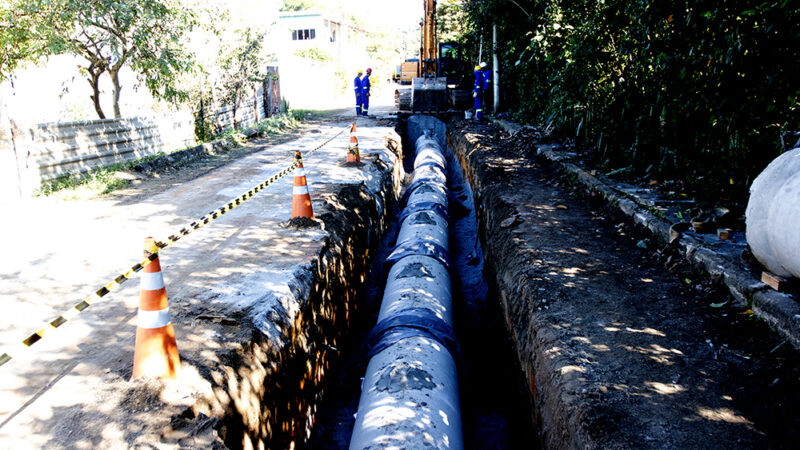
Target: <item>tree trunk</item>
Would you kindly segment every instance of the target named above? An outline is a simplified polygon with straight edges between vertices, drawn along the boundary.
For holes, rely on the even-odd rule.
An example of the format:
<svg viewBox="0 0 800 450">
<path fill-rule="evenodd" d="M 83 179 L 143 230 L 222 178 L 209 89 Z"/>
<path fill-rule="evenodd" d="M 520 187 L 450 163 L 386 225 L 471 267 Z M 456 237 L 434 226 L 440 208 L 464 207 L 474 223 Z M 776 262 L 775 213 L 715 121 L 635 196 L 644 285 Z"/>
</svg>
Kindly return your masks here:
<svg viewBox="0 0 800 450">
<path fill-rule="evenodd" d="M 114 67 L 108 70 L 112 81 L 113 89 L 113 103 L 114 115 L 117 119 L 121 118 L 121 113 L 119 103 L 121 87 L 119 79 L 119 68 Z"/>
<path fill-rule="evenodd" d="M 100 119 L 106 119 L 105 115 L 100 104 L 100 98 L 99 79 L 103 71 L 96 67 L 92 66 L 87 69 L 87 71 L 89 74 L 89 79 L 88 81 L 92 88 L 93 92 L 91 96 L 95 109 Z"/>
<path fill-rule="evenodd" d="M 241 92 L 241 88 L 235 88 L 233 98 L 233 106 L 232 104 L 233 112 L 233 121 L 234 129 L 237 130 L 239 129 L 237 118 L 237 115 L 239 111 L 240 100 Z"/>
</svg>

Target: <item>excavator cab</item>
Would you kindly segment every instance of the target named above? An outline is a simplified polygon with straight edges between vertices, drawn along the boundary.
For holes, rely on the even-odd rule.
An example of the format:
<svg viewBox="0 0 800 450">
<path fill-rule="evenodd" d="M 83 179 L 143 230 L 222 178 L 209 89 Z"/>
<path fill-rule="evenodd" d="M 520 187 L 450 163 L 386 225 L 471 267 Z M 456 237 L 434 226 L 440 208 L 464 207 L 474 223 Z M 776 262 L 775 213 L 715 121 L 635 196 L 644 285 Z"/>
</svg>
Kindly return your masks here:
<svg viewBox="0 0 800 450">
<path fill-rule="evenodd" d="M 439 60 L 437 70 L 439 77 L 446 77 L 448 86 L 459 86 L 463 83 L 464 73 L 462 61 L 462 49 L 461 45 L 453 42 L 439 43 Z"/>
</svg>

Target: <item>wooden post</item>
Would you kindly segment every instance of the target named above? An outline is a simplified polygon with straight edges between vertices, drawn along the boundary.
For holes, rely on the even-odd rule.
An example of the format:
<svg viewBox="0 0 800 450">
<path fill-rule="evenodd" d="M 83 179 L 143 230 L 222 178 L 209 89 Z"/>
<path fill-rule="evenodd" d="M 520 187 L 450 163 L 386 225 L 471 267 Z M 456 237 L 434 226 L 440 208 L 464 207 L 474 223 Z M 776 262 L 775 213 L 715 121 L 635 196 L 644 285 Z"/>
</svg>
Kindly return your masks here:
<svg viewBox="0 0 800 450">
<path fill-rule="evenodd" d="M 254 122 L 257 123 L 261 120 L 259 112 L 258 103 L 257 87 L 255 84 L 253 87 L 253 99 L 254 105 L 253 103 L 254 117 Z"/>
</svg>

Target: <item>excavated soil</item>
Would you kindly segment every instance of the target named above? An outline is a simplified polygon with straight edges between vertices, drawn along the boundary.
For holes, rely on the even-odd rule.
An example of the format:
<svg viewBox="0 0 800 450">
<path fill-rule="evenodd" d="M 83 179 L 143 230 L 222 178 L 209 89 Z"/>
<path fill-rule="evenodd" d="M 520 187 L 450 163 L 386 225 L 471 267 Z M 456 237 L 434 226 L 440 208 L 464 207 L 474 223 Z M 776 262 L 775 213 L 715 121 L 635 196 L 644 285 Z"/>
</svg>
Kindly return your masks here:
<svg viewBox="0 0 800 450">
<path fill-rule="evenodd" d="M 492 126 L 460 122 L 450 124 L 449 140 L 459 157 L 475 193 L 489 281 L 501 300 L 501 306 L 521 364 L 525 371 L 544 448 L 790 448 L 800 439 L 800 358 L 797 351 L 733 301 L 716 280 L 705 279 L 684 264 L 676 265 L 668 250 L 648 248 L 649 240 L 600 201 L 574 190 L 570 179 L 549 162 L 536 156 L 536 140 L 522 132 L 513 138 Z M 672 273 L 662 265 L 669 258 Z"/>
</svg>

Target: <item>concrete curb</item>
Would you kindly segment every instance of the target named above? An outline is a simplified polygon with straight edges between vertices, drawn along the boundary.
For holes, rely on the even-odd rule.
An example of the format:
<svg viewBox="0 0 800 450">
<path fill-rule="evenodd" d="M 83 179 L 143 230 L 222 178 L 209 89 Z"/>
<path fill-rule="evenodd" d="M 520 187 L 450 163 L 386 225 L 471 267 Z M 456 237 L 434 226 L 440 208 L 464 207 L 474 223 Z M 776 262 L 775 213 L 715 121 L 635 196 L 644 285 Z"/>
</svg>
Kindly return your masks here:
<svg viewBox="0 0 800 450">
<path fill-rule="evenodd" d="M 674 243 L 687 260 L 693 264 L 703 268 L 709 275 L 722 277 L 731 295 L 743 305 L 752 309 L 756 315 L 770 324 L 796 348 L 800 349 L 800 304 L 790 295 L 773 291 L 757 277 L 738 262 L 716 251 L 690 234 L 683 233 Z M 537 149 L 538 154 L 559 165 L 567 173 L 573 175 L 585 190 L 601 195 L 605 201 L 614 206 L 636 223 L 647 229 L 657 241 L 665 244 L 669 242 L 671 222 L 652 213 L 649 207 L 634 196 L 616 189 L 587 171 L 568 161 L 570 155 L 554 150 L 552 145 L 540 145 Z M 496 124 L 512 135 L 517 133 L 522 127 L 507 121 L 496 121 Z"/>
</svg>

